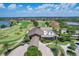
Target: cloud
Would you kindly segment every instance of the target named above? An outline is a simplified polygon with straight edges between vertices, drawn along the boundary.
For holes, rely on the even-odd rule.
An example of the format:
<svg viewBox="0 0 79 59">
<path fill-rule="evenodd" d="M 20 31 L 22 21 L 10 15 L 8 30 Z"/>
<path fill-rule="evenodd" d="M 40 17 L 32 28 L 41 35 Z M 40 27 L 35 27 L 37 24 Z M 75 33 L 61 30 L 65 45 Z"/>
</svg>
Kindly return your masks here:
<svg viewBox="0 0 79 59">
<path fill-rule="evenodd" d="M 23 5 L 18 5 L 19 7 L 23 7 Z"/>
<path fill-rule="evenodd" d="M 71 10 L 71 8 L 72 8 L 77 4 L 73 3 L 63 3 L 59 4 L 61 3 L 57 4 L 47 3 L 45 4 L 43 4 L 33 7 L 29 5 L 26 6 L 25 10 L 29 12 L 30 11 L 31 12 L 35 11 L 36 12 L 44 12 L 42 11 L 46 12 L 45 11 L 47 12 L 55 10 L 63 10 L 63 11 L 67 10 Z M 8 6 L 8 9 L 15 9 L 16 8 L 16 4 L 12 4 Z M 22 6 L 24 5 L 21 4 L 17 5 L 17 7 L 24 7 Z M 24 10 L 24 12 L 25 12 L 25 11 Z"/>
<path fill-rule="evenodd" d="M 32 12 L 37 13 L 44 13 L 42 12 L 47 13 L 47 12 L 54 13 L 56 10 L 58 14 L 59 13 L 61 9 L 62 13 L 65 12 L 69 12 L 67 11 L 71 12 L 74 11 L 70 8 L 72 8 L 77 4 L 72 3 L 74 4 L 70 3 L 63 3 L 59 4 L 61 3 L 57 4 L 53 4 L 49 3 L 51 4 L 41 4 L 37 6 L 31 7 L 33 6 L 27 5 L 25 9 L 24 7 L 24 9 L 19 11 L 18 9 L 18 14 L 19 12 L 23 13 L 21 12 L 26 13 L 34 13 Z M 18 5 L 19 7 L 23 7 L 23 5 Z"/>
<path fill-rule="evenodd" d="M 8 7 L 8 9 L 15 9 L 16 8 L 16 4 L 10 4 Z"/>
<path fill-rule="evenodd" d="M 64 10 L 62 11 L 66 10 L 70 10 L 77 4 L 73 3 L 62 3 L 60 4 L 43 4 L 36 7 L 35 10 L 40 11 L 38 12 L 43 11 L 47 11 L 60 10 Z"/>
<path fill-rule="evenodd" d="M 42 10 L 42 11 L 47 9 L 50 8 L 51 8 L 55 5 L 53 4 L 44 4 L 40 5 L 34 9 L 38 10 Z"/>
<path fill-rule="evenodd" d="M 5 8 L 4 4 L 0 4 L 0 8 Z"/>
<path fill-rule="evenodd" d="M 64 10 L 62 9 L 67 10 L 71 9 L 77 4 L 73 3 L 66 3 L 62 4 L 61 2 L 60 7 L 62 10 Z"/>
<path fill-rule="evenodd" d="M 29 4 L 25 6 L 25 5 L 22 4 L 11 4 L 8 6 L 8 9 L 17 9 L 13 11 L 13 10 L 7 10 L 6 13 L 4 12 L 5 16 L 7 16 L 8 14 L 13 16 L 25 16 L 26 17 L 27 16 L 28 17 L 28 16 L 36 16 L 39 17 L 39 16 L 53 16 L 54 17 L 54 16 L 61 16 L 62 17 L 62 16 L 78 16 L 79 15 L 79 11 L 78 10 L 79 10 L 79 6 L 76 6 L 76 4 L 73 3 L 64 3 L 62 4 L 62 3 L 60 4 L 59 2 L 58 4 L 52 4 L 52 3 L 48 4 L 46 3 L 46 4 L 38 4 L 38 5 L 34 5 L 34 6 L 32 6 Z M 21 8 L 22 6 L 23 8 Z M 76 10 L 74 10 L 75 8 Z M 5 6 L 4 7 L 5 7 Z M 76 7 L 75 6 L 76 6 Z"/>
<path fill-rule="evenodd" d="M 27 8 L 26 6 L 27 11 L 33 11 L 33 8 L 32 7 L 28 5 Z"/>
<path fill-rule="evenodd" d="M 40 13 L 47 11 L 47 12 L 52 10 L 52 6 L 53 8 L 54 4 L 42 4 L 38 6 L 37 6 L 34 8 L 35 12 L 39 13 L 42 12 Z"/>
<path fill-rule="evenodd" d="M 75 9 L 75 10 L 79 10 L 79 6 L 78 5 Z"/>
<path fill-rule="evenodd" d="M 44 9 L 49 7 L 53 7 L 55 5 L 53 4 L 43 4 L 39 6 L 38 5 L 37 9 Z"/>
</svg>

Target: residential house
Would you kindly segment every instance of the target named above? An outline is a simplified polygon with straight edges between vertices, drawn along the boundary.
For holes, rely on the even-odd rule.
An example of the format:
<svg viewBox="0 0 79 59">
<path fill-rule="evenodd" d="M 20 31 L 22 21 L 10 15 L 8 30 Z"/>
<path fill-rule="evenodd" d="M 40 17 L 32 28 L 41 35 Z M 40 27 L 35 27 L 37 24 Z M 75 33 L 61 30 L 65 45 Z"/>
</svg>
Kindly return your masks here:
<svg viewBox="0 0 79 59">
<path fill-rule="evenodd" d="M 67 34 L 68 32 L 69 31 L 65 28 L 64 28 L 62 29 L 61 30 L 61 34 Z"/>
<path fill-rule="evenodd" d="M 55 28 L 58 32 L 60 28 L 60 23 L 56 21 L 52 21 L 50 24 L 51 28 L 52 26 L 54 30 Z"/>
<path fill-rule="evenodd" d="M 29 32 L 28 35 L 31 40 L 30 42 L 30 46 L 34 46 L 39 47 L 39 41 L 41 38 L 42 33 L 43 35 L 43 31 L 39 28 L 41 27 L 34 27 L 36 28 L 32 28 Z"/>
<path fill-rule="evenodd" d="M 55 39 L 56 35 L 57 36 L 55 32 L 53 31 L 51 27 L 41 27 L 42 32 L 43 30 L 43 35 L 40 36 L 43 38 L 52 39 L 50 40 Z"/>
</svg>

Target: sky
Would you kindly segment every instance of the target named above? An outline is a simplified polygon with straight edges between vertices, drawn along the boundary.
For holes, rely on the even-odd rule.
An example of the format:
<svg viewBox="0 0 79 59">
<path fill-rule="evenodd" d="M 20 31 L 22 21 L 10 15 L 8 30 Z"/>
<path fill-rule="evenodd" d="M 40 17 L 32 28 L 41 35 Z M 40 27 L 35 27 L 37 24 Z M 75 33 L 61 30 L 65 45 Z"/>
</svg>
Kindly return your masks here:
<svg viewBox="0 0 79 59">
<path fill-rule="evenodd" d="M 0 3 L 0 17 L 79 17 L 79 4 L 77 3 Z"/>
</svg>

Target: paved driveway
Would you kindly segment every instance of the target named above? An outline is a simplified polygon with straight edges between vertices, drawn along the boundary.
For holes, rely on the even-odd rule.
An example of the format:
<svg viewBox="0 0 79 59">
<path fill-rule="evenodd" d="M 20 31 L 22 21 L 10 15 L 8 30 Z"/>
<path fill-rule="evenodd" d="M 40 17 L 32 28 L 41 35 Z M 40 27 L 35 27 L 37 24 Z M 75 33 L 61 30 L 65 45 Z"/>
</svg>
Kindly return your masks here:
<svg viewBox="0 0 79 59">
<path fill-rule="evenodd" d="M 28 46 L 28 44 L 24 44 L 26 45 L 20 46 L 18 47 L 11 52 L 8 56 L 24 56 L 24 54 L 27 50 Z M 49 49 L 51 48 L 49 48 L 44 44 L 39 41 L 39 49 L 41 52 L 43 56 L 53 56 L 53 54 L 51 50 Z"/>
<path fill-rule="evenodd" d="M 51 50 L 49 49 L 51 48 L 49 48 L 44 44 L 39 41 L 39 49 L 41 52 L 43 56 L 53 56 L 53 54 Z"/>
<path fill-rule="evenodd" d="M 27 50 L 28 46 L 28 44 L 24 44 L 26 45 L 20 46 L 18 47 L 11 52 L 8 56 L 24 56 L 24 54 Z"/>
</svg>

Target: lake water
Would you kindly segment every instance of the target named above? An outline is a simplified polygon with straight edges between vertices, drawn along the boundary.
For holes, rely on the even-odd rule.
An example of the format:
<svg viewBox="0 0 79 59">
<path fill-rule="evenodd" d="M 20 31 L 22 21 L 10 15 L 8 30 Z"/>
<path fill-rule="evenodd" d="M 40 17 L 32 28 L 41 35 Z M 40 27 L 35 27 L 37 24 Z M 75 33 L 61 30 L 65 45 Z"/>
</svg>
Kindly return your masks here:
<svg viewBox="0 0 79 59">
<path fill-rule="evenodd" d="M 5 25 L 10 26 L 10 22 L 8 21 L 0 21 L 0 25 Z"/>
<path fill-rule="evenodd" d="M 78 27 L 79 23 L 79 22 L 64 22 L 68 25 L 77 25 Z"/>
</svg>

